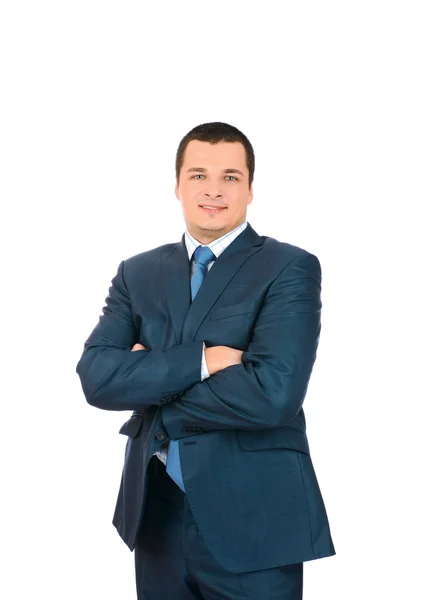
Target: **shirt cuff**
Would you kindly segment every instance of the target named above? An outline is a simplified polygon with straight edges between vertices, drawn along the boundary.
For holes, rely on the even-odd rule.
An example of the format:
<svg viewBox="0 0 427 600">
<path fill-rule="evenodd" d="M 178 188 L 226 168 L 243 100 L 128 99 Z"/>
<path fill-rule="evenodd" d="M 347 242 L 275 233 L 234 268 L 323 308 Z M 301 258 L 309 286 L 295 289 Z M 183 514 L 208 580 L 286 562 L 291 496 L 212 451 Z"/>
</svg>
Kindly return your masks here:
<svg viewBox="0 0 427 600">
<path fill-rule="evenodd" d="M 202 360 L 201 363 L 201 381 L 211 376 L 208 370 L 205 355 L 205 343 L 203 342 Z"/>
</svg>

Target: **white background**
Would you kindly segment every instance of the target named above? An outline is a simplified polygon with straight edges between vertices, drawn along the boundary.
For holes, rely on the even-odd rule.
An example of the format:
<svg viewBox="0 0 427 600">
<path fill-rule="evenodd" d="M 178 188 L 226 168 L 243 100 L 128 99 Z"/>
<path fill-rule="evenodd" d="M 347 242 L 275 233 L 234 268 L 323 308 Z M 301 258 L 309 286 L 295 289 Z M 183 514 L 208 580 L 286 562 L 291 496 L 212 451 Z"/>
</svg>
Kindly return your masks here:
<svg viewBox="0 0 427 600">
<path fill-rule="evenodd" d="M 99 411 L 86 403 L 75 368 L 87 337 L 97 323 L 112 278 L 121 260 L 158 245 L 181 240 L 184 226 L 180 205 L 174 195 L 174 159 L 179 140 L 196 124 L 223 120 L 241 129 L 250 138 L 256 153 L 254 200 L 246 216 L 256 232 L 301 246 L 318 256 L 323 272 L 321 343 L 305 403 L 308 437 L 337 552 L 335 557 L 305 563 L 304 600 L 425 599 L 425 457 L 426 222 L 421 217 L 426 201 L 426 55 L 426 21 L 423 2 L 368 1 L 346 2 L 119 2 L 86 0 L 29 2 L 5 0 L 0 11 L 1 103 L 1 297 L 2 339 L 1 498 L 1 597 L 7 599 L 135 599 L 133 556 L 119 538 L 111 522 L 119 485 L 126 438 L 117 432 L 130 413 Z"/>
</svg>

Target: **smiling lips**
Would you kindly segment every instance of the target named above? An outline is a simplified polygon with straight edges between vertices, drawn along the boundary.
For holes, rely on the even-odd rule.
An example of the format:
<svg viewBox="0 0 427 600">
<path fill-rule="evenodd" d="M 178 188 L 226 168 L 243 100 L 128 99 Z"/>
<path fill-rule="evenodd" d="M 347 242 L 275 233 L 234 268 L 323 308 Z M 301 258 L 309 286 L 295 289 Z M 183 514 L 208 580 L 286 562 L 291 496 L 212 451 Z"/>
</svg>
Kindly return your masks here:
<svg viewBox="0 0 427 600">
<path fill-rule="evenodd" d="M 217 214 L 221 212 L 227 208 L 225 207 L 217 207 L 209 205 L 201 205 L 200 208 L 209 214 Z"/>
</svg>

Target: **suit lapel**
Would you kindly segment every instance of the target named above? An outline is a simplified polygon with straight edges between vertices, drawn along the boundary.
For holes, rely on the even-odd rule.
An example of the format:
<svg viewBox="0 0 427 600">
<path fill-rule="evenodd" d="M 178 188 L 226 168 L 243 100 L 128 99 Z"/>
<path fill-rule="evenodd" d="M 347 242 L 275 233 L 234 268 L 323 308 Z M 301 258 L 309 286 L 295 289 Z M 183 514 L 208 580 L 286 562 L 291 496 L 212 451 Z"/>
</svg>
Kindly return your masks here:
<svg viewBox="0 0 427 600">
<path fill-rule="evenodd" d="M 262 248 L 263 240 L 248 223 L 245 229 L 224 251 L 215 261 L 206 276 L 193 302 L 191 302 L 191 272 L 187 249 L 185 243 L 185 234 L 183 234 L 181 241 L 174 245 L 171 250 L 162 252 L 161 269 L 161 278 L 163 282 L 170 315 L 177 343 L 183 343 L 194 340 L 198 330 L 207 314 L 224 289 L 247 259 Z"/>
</svg>

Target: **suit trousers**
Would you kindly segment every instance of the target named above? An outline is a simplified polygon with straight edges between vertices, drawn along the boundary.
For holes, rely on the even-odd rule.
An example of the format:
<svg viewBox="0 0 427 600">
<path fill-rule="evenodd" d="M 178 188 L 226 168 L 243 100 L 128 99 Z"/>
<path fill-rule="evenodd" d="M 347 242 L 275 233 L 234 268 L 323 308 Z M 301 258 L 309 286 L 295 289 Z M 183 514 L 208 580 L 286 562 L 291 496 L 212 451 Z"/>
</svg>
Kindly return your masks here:
<svg viewBox="0 0 427 600">
<path fill-rule="evenodd" d="M 134 553 L 137 596 L 138 600 L 301 600 L 303 584 L 303 563 L 299 563 L 263 570 L 240 573 L 231 573 L 220 566 L 210 553 L 201 535 L 191 511 L 187 497 L 166 472 L 166 466 L 154 455 L 148 464 L 147 475 L 147 492 L 145 509 L 137 536 Z"/>
</svg>

